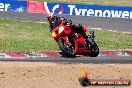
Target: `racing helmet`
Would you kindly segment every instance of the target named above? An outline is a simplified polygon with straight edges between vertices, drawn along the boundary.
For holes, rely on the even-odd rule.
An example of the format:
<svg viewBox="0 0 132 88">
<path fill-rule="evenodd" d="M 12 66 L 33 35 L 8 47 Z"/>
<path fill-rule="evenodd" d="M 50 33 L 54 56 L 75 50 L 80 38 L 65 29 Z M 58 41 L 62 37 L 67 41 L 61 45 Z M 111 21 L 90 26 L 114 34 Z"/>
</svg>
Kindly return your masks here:
<svg viewBox="0 0 132 88">
<path fill-rule="evenodd" d="M 48 23 L 52 23 L 55 19 L 57 16 L 55 13 L 50 13 L 49 15 L 48 13 L 47 20 L 50 22 Z"/>
</svg>

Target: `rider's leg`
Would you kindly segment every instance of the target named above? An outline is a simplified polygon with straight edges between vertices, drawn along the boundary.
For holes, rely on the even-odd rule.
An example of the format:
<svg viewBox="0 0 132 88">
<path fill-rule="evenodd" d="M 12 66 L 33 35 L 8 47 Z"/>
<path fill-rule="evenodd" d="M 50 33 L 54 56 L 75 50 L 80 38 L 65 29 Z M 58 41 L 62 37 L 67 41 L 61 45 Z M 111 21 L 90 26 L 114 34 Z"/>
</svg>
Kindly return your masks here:
<svg viewBox="0 0 132 88">
<path fill-rule="evenodd" d="M 86 33 L 84 32 L 80 32 L 80 33 L 83 37 L 85 39 L 85 43 L 87 48 L 91 48 L 89 46 L 90 41 Z"/>
<path fill-rule="evenodd" d="M 78 27 L 80 28 L 78 28 L 80 33 L 83 37 L 85 40 L 86 46 L 87 48 L 91 48 L 92 45 L 94 45 L 94 42 L 88 38 L 87 34 L 81 29 L 83 29 L 82 25 L 78 24 L 80 25 Z"/>
<path fill-rule="evenodd" d="M 85 40 L 86 47 L 89 48 L 90 48 L 93 43 L 88 37 L 87 35 L 83 30 L 83 28 L 81 24 L 75 25 L 75 24 L 72 26 L 74 31 L 81 34 Z M 89 47 L 89 45 L 90 45 L 90 46 Z"/>
</svg>

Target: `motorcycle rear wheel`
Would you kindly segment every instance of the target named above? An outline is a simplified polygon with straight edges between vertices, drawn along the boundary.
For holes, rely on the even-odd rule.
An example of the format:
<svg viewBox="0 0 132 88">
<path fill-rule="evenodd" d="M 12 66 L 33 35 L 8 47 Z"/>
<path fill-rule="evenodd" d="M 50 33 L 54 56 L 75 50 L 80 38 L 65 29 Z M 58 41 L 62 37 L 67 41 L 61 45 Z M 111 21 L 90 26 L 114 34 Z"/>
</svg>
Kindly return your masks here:
<svg viewBox="0 0 132 88">
<path fill-rule="evenodd" d="M 97 57 L 99 54 L 99 48 L 97 44 L 95 42 L 94 45 L 91 49 L 91 54 L 88 56 L 93 57 Z"/>
<path fill-rule="evenodd" d="M 67 57 L 75 57 L 76 56 L 74 50 L 74 49 L 71 43 L 70 42 L 66 42 L 62 39 L 59 39 L 58 43 L 59 47 L 63 54 Z"/>
</svg>

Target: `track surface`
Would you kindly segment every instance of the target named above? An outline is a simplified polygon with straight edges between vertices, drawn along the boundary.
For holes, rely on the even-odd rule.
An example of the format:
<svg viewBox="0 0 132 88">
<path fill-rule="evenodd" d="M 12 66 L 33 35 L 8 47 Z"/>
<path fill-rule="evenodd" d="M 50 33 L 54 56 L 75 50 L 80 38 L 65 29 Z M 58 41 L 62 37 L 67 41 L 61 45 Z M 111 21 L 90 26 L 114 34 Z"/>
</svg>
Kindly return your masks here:
<svg viewBox="0 0 132 88">
<path fill-rule="evenodd" d="M 91 27 L 98 28 L 113 30 L 123 31 L 128 32 L 132 32 L 132 19 L 127 19 L 113 18 L 109 18 L 93 17 L 76 16 L 60 15 L 61 16 L 66 17 L 64 18 L 70 19 L 74 22 L 72 23 L 79 23 L 84 24 Z M 48 21 L 46 19 L 46 15 L 44 14 L 29 14 L 23 13 L 7 12 L 0 12 L 0 18 L 7 18 L 21 20 L 35 21 L 38 22 L 44 22 Z"/>
<path fill-rule="evenodd" d="M 16 62 L 57 62 L 61 63 L 59 62 L 66 63 L 85 63 L 83 64 L 90 63 L 96 64 L 111 63 L 124 63 L 122 64 L 126 63 L 130 63 L 131 65 L 132 61 L 132 57 L 95 57 L 97 58 L 91 57 L 81 57 L 71 58 L 67 58 L 61 57 L 63 58 L 0 58 L 0 62 L 1 61 L 13 62 L 11 61 Z"/>
</svg>

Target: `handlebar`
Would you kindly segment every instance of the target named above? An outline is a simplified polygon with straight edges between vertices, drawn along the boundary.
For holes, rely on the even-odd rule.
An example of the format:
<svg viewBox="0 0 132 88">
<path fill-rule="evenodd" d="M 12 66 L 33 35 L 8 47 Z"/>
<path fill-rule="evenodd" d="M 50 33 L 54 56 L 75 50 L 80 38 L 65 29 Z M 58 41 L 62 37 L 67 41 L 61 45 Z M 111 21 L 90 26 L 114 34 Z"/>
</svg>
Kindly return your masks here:
<svg viewBox="0 0 132 88">
<path fill-rule="evenodd" d="M 72 25 L 72 21 L 70 20 L 65 20 L 65 24 L 63 25 L 70 26 Z"/>
</svg>

